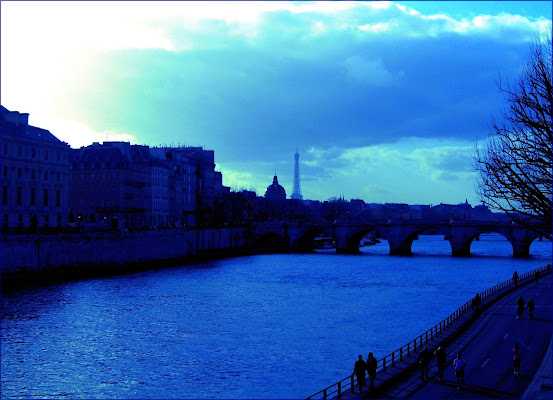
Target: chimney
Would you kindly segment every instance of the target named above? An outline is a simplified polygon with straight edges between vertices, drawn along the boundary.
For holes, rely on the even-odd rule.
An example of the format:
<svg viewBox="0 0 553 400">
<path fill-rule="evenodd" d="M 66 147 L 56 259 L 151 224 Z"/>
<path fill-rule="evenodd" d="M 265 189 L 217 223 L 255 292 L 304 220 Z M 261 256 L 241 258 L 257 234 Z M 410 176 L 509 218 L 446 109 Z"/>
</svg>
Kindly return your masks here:
<svg viewBox="0 0 553 400">
<path fill-rule="evenodd" d="M 29 114 L 27 113 L 19 113 L 18 115 L 18 119 L 17 126 L 20 128 L 25 128 L 28 126 L 28 122 Z"/>
</svg>

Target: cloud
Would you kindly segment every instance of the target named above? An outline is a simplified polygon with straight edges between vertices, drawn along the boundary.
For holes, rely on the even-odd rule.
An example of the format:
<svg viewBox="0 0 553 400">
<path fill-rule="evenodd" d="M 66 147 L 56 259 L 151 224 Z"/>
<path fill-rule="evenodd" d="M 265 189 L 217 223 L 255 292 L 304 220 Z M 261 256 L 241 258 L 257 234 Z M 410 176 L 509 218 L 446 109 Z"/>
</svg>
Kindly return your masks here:
<svg viewBox="0 0 553 400">
<path fill-rule="evenodd" d="M 391 175 L 383 165 L 394 165 L 414 182 L 451 183 L 451 178 L 468 182 L 470 171 L 462 168 L 464 148 L 477 137 L 485 137 L 491 116 L 503 105 L 495 83 L 499 75 L 516 79 L 530 40 L 551 21 L 512 14 L 450 16 L 446 12 L 429 14 L 391 2 L 244 2 L 4 2 L 1 17 L 2 100 L 6 107 L 30 113 L 34 124 L 50 130 L 77 147 L 102 136 L 128 138 L 140 144 L 180 143 L 203 146 L 215 150 L 217 164 L 228 176 L 224 184 L 242 186 L 252 181 L 262 192 L 270 184 L 275 167 L 284 187 L 291 189 L 293 174 L 293 154 L 297 145 L 302 150 L 302 185 L 325 198 L 342 186 L 361 189 L 354 179 L 363 179 L 363 171 L 373 168 L 371 179 L 379 179 L 363 189 L 383 195 L 390 186 L 375 174 Z M 451 148 L 440 143 L 435 150 L 425 147 L 401 148 L 409 137 L 433 142 L 446 141 Z M 54 122 L 52 116 L 68 123 Z"/>
<path fill-rule="evenodd" d="M 379 58 L 372 60 L 367 60 L 360 56 L 356 55 L 347 58 L 344 63 L 347 71 L 347 75 L 355 81 L 355 82 L 372 86 L 388 86 L 396 83 L 403 74 L 402 71 L 395 76 L 389 71 L 385 67 L 381 58 Z"/>
<path fill-rule="evenodd" d="M 40 127 L 45 127 L 60 140 L 71 144 L 71 147 L 76 148 L 89 145 L 94 142 L 113 141 L 128 141 L 134 144 L 140 144 L 138 138 L 132 134 L 125 132 L 118 131 L 114 129 L 108 129 L 102 132 L 93 131 L 86 125 L 77 121 L 45 115 L 38 113 L 35 115 L 31 115 L 29 122 L 33 126 L 38 125 L 32 120 L 37 119 L 41 120 L 44 124 L 39 124 Z"/>
</svg>

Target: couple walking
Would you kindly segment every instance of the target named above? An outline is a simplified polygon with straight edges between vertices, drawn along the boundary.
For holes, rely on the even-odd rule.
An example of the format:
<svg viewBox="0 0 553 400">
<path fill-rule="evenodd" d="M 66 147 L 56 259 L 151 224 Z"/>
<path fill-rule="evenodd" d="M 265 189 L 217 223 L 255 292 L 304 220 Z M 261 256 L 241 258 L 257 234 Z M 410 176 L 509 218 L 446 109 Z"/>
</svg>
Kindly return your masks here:
<svg viewBox="0 0 553 400">
<path fill-rule="evenodd" d="M 371 351 L 368 356 L 367 362 L 364 361 L 361 355 L 358 356 L 358 360 L 355 364 L 353 374 L 356 376 L 359 387 L 359 392 L 362 392 L 363 385 L 365 385 L 365 371 L 367 371 L 370 380 L 369 391 L 374 391 L 374 380 L 376 377 L 377 361 L 374 357 Z"/>
<path fill-rule="evenodd" d="M 429 379 L 429 363 L 431 358 L 430 353 L 426 347 L 424 347 L 420 354 L 418 359 L 421 370 L 421 380 L 425 381 Z M 444 381 L 444 375 L 447 359 L 447 355 L 444 349 L 440 346 L 433 352 L 437 362 L 439 378 L 442 384 Z M 465 360 L 461 358 L 461 353 L 457 353 L 457 357 L 453 360 L 453 365 L 455 369 L 455 374 L 458 386 L 457 389 L 460 389 L 461 384 L 464 384 L 464 370 L 466 366 Z"/>
<path fill-rule="evenodd" d="M 523 316 L 524 306 L 527 305 L 528 310 L 530 319 L 533 319 L 533 314 L 535 306 L 533 300 L 530 298 L 527 304 L 526 303 L 522 296 L 521 295 L 517 301 L 517 318 L 522 320 Z"/>
</svg>

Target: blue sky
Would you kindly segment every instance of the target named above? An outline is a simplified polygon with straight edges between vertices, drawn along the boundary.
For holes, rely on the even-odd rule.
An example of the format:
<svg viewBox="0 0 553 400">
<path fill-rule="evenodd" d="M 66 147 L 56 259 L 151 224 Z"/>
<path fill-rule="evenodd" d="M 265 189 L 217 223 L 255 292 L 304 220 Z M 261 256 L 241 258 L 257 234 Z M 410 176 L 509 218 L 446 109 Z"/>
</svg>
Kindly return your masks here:
<svg viewBox="0 0 553 400">
<path fill-rule="evenodd" d="M 513 80 L 520 74 L 529 41 L 551 24 L 552 2 L 237 2 L 1 2 L 1 102 L 6 108 L 30 113 L 30 123 L 47 129 L 76 148 L 96 141 L 127 140 L 134 144 L 203 146 L 215 150 L 216 169 L 223 173 L 223 183 L 234 189 L 252 189 L 263 195 L 275 171 L 289 196 L 292 191 L 295 149 L 300 153 L 303 198 L 323 200 L 333 197 L 360 198 L 368 202 L 402 202 L 414 204 L 458 203 L 467 199 L 474 205 L 478 203 L 474 189 L 476 178 L 471 157 L 476 139 L 481 143 L 486 139 L 492 116 L 498 117 L 503 103 L 496 84 L 500 76 Z"/>
</svg>

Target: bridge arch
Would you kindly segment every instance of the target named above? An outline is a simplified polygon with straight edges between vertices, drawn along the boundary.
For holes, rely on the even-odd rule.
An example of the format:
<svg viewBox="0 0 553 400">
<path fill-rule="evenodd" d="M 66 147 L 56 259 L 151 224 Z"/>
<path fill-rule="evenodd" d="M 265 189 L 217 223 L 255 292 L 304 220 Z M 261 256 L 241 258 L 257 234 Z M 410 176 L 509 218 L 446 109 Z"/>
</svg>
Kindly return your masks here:
<svg viewBox="0 0 553 400">
<path fill-rule="evenodd" d="M 347 243 L 347 248 L 352 250 L 353 251 L 357 250 L 358 253 L 358 251 L 361 240 L 367 235 L 372 232 L 376 232 L 374 228 L 366 228 L 356 231 L 348 238 Z"/>
<path fill-rule="evenodd" d="M 304 232 L 295 239 L 291 245 L 294 249 L 302 251 L 313 251 L 314 247 L 315 238 L 319 236 L 325 236 L 332 237 L 336 242 L 336 239 L 332 231 L 327 230 L 317 227 L 313 227 L 305 232 Z"/>
<path fill-rule="evenodd" d="M 382 238 L 388 241 L 391 255 L 412 255 L 412 244 L 414 240 L 418 239 L 418 235 L 433 231 L 427 227 L 409 227 L 411 228 L 402 227 L 399 230 L 398 227 L 384 227 L 379 229 L 379 233 Z"/>
<path fill-rule="evenodd" d="M 511 243 L 514 257 L 528 257 L 530 253 L 530 244 L 541 235 L 535 230 L 524 226 L 502 221 L 410 221 L 373 220 L 360 223 L 350 222 L 317 223 L 319 224 L 299 222 L 275 222 L 259 224 L 254 228 L 254 233 L 262 245 L 274 248 L 292 248 L 300 250 L 311 250 L 313 246 L 313 240 L 316 235 L 323 233 L 334 238 L 337 253 L 359 253 L 359 241 L 369 232 L 374 231 L 376 236 L 387 240 L 390 248 L 390 254 L 412 255 L 412 242 L 421 234 L 435 234 L 442 235 L 450 242 L 452 255 L 457 256 L 470 256 L 471 244 L 478 235 L 493 232 L 504 236 Z"/>
<path fill-rule="evenodd" d="M 446 233 L 446 238 L 450 241 L 453 256 L 471 256 L 471 244 L 479 235 L 487 233 L 496 233 L 506 238 L 511 244 L 513 253 L 513 257 L 529 257 L 531 243 L 541 236 L 536 232 L 522 227 L 488 226 L 477 227 L 449 227 Z"/>
<path fill-rule="evenodd" d="M 272 232 L 267 232 L 263 234 L 258 237 L 255 243 L 256 247 L 260 248 L 271 249 L 280 251 L 285 250 L 289 248 L 289 239 L 281 234 L 270 231 Z"/>
</svg>

